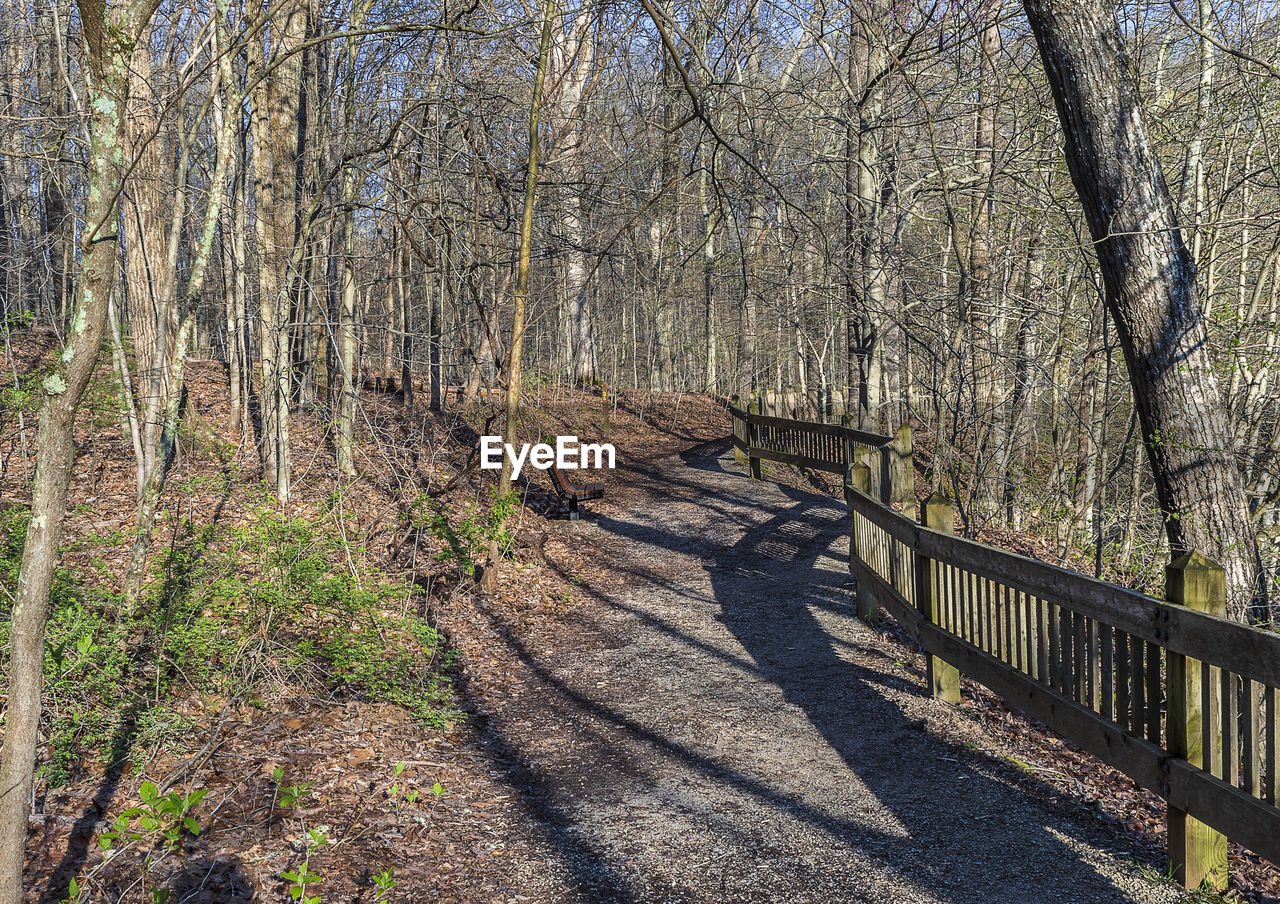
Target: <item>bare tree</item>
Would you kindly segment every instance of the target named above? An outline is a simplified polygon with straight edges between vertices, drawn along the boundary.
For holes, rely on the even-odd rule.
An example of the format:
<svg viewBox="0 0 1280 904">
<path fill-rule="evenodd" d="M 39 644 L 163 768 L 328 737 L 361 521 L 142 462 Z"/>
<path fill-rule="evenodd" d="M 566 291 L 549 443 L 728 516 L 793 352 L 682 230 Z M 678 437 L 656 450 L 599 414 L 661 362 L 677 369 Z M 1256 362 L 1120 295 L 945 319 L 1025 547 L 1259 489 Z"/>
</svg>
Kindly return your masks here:
<svg viewBox="0 0 1280 904">
<path fill-rule="evenodd" d="M 1206 328 L 1197 299 L 1195 265 L 1184 243 L 1161 164 L 1151 144 L 1142 105 L 1113 6 L 1094 0 L 1026 0 L 1025 7 L 1037 40 L 1065 134 L 1067 162 L 1088 221 L 1105 282 L 1107 304 L 1116 324 L 1126 359 L 1169 543 L 1176 555 L 1196 549 L 1218 560 L 1227 570 L 1235 614 L 1240 617 L 1259 592 L 1260 559 L 1221 392 L 1214 373 Z"/>
<path fill-rule="evenodd" d="M 63 529 L 69 480 L 73 464 L 72 435 L 74 416 L 95 368 L 117 270 L 117 206 L 124 175 L 130 57 L 134 45 L 142 38 L 160 0 L 134 0 L 109 6 L 104 0 L 81 0 L 78 4 L 82 26 L 87 77 L 84 96 L 90 139 L 83 234 L 75 304 L 64 349 L 51 373 L 41 382 L 42 396 L 30 524 L 23 552 L 17 597 L 11 617 L 8 702 L 3 748 L 0 752 L 0 902 L 18 904 L 23 900 L 23 866 L 40 718 L 49 594 Z"/>
</svg>

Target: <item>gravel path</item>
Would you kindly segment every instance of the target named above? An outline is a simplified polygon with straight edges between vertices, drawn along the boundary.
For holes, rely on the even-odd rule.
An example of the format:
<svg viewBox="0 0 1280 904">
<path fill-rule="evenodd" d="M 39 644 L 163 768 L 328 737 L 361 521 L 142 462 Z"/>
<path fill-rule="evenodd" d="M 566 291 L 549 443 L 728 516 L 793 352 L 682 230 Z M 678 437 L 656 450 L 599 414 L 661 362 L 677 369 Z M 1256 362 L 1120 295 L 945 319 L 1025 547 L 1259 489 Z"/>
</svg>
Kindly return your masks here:
<svg viewBox="0 0 1280 904">
<path fill-rule="evenodd" d="M 536 829 L 508 864 L 520 900 L 602 902 L 1077 902 L 1173 902 L 1181 897 L 1170 885 L 1148 881 L 1127 857 L 1126 842 L 1054 801 L 1054 791 L 986 753 L 970 721 L 926 699 L 917 680 L 894 660 L 895 645 L 855 620 L 847 579 L 846 509 L 826 496 L 744 478 L 721 442 L 620 465 L 614 502 L 575 524 L 557 524 L 560 539 L 598 564 L 566 633 L 507 642 L 523 691 L 487 713 L 488 744 L 510 767 Z"/>
</svg>

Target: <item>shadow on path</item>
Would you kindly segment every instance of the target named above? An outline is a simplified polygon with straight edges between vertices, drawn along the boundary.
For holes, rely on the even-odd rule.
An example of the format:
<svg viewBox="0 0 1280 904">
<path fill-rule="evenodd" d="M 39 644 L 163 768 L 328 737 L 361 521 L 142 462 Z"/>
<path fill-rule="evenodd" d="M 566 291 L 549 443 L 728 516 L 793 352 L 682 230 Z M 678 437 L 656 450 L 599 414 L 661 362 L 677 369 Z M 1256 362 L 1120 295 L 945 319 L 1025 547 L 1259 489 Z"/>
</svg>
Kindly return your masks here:
<svg viewBox="0 0 1280 904">
<path fill-rule="evenodd" d="M 1140 901 L 1097 870 L 1085 855 L 1097 830 L 1051 813 L 1071 805 L 1053 789 L 1012 772 L 1004 763 L 931 735 L 920 713 L 932 705 L 915 682 L 894 671 L 854 621 L 846 565 L 848 517 L 843 505 L 823 495 L 752 481 L 734 472 L 724 443 L 713 443 L 679 456 L 647 460 L 629 474 L 646 495 L 621 518 L 597 516 L 577 536 L 595 545 L 595 559 L 626 578 L 622 586 L 591 590 L 603 613 L 627 623 L 634 634 L 605 662 L 605 651 L 572 651 L 567 660 L 546 658 L 509 634 L 505 642 L 535 680 L 545 721 L 572 724 L 580 756 L 569 763 L 521 753 L 530 735 L 512 727 L 517 716 L 496 720 L 488 729 L 503 756 L 516 764 L 512 783 L 523 790 L 585 902 L 642 901 L 781 900 L 998 902 L 1036 904 L 1049 900 L 1094 904 Z M 756 865 L 720 877 L 720 894 L 712 894 L 704 866 L 674 864 L 647 872 L 627 858 L 633 825 L 671 820 L 664 803 L 636 807 L 638 788 L 692 787 L 706 799 L 679 818 L 702 827 L 687 855 Z M 782 768 L 762 757 L 764 746 L 782 749 Z M 682 710 L 699 725 L 674 727 L 672 710 Z M 800 852 L 785 849 L 798 832 Z M 754 891 L 732 893 L 732 882 Z M 659 686 L 659 671 L 674 680 Z"/>
</svg>

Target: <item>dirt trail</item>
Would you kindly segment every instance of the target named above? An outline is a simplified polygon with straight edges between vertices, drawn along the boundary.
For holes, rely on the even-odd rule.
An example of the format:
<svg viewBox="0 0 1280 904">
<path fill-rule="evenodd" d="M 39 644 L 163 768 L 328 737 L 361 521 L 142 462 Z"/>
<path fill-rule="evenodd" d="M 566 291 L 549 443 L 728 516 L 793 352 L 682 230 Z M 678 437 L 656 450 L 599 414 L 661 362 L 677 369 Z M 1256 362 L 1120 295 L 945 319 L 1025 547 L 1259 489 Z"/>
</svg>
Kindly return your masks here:
<svg viewBox="0 0 1280 904">
<path fill-rule="evenodd" d="M 613 576 L 589 584 L 566 633 L 506 642 L 522 691 L 486 712 L 487 744 L 511 765 L 510 781 L 523 792 L 534 835 L 511 848 L 509 882 L 523 900 L 601 902 L 1079 902 L 1170 902 L 1181 897 L 1171 886 L 1144 880 L 1122 838 L 1070 812 L 1053 790 L 984 752 L 971 722 L 926 699 L 918 680 L 895 661 L 895 645 L 855 620 L 848 583 L 846 509 L 826 496 L 744 478 L 723 442 L 619 464 L 614 502 L 575 524 L 557 523 L 558 537 Z"/>
</svg>

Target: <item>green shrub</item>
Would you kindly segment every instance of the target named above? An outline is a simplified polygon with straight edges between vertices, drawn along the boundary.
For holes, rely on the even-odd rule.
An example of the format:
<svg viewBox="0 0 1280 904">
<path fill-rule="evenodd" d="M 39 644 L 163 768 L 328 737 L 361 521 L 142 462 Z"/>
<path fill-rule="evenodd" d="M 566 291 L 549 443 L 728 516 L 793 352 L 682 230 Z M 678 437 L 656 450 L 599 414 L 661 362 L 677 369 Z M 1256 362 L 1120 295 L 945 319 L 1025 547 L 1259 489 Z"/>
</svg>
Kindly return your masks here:
<svg viewBox="0 0 1280 904">
<path fill-rule="evenodd" d="M 461 516 L 455 523 L 440 502 L 424 496 L 415 501 L 410 510 L 409 520 L 415 527 L 425 527 L 444 544 L 436 557 L 438 561 L 454 564 L 460 573 L 470 576 L 475 574 L 477 562 L 485 553 L 490 542 L 496 541 L 501 555 L 509 554 L 513 538 L 506 525 L 508 517 L 519 505 L 519 496 L 514 491 L 495 499 L 490 506 L 478 501 L 468 501 Z"/>
<path fill-rule="evenodd" d="M 371 570 L 356 571 L 340 533 L 325 522 L 285 517 L 264 505 L 252 511 L 249 523 L 239 527 L 178 525 L 178 540 L 168 545 L 157 564 L 161 575 L 133 616 L 119 620 L 120 600 L 69 568 L 57 568 L 51 592 L 46 654 L 45 735 L 53 752 L 42 771 L 53 786 L 69 780 L 79 762 L 96 757 L 111 764 L 186 736 L 191 724 L 171 704 L 176 692 L 194 691 L 227 699 L 259 699 L 286 684 L 405 707 L 423 722 L 440 725 L 453 718 L 445 670 L 450 663 L 437 632 L 408 608 L 407 587 Z M 29 515 L 24 508 L 0 508 L 0 646 L 8 647 L 11 610 Z M 7 660 L 0 668 L 0 687 L 7 682 Z"/>
<path fill-rule="evenodd" d="M 191 544 L 203 553 L 170 564 L 155 607 L 164 614 L 162 656 L 171 670 L 200 689 L 234 697 L 256 690 L 273 676 L 368 700 L 403 705 L 421 719 L 439 723 L 447 719 L 447 687 L 440 673 L 445 663 L 440 635 L 427 623 L 406 610 L 406 587 L 374 571 L 355 572 L 339 532 L 301 518 L 287 518 L 266 507 L 259 507 L 248 524 Z"/>
</svg>

